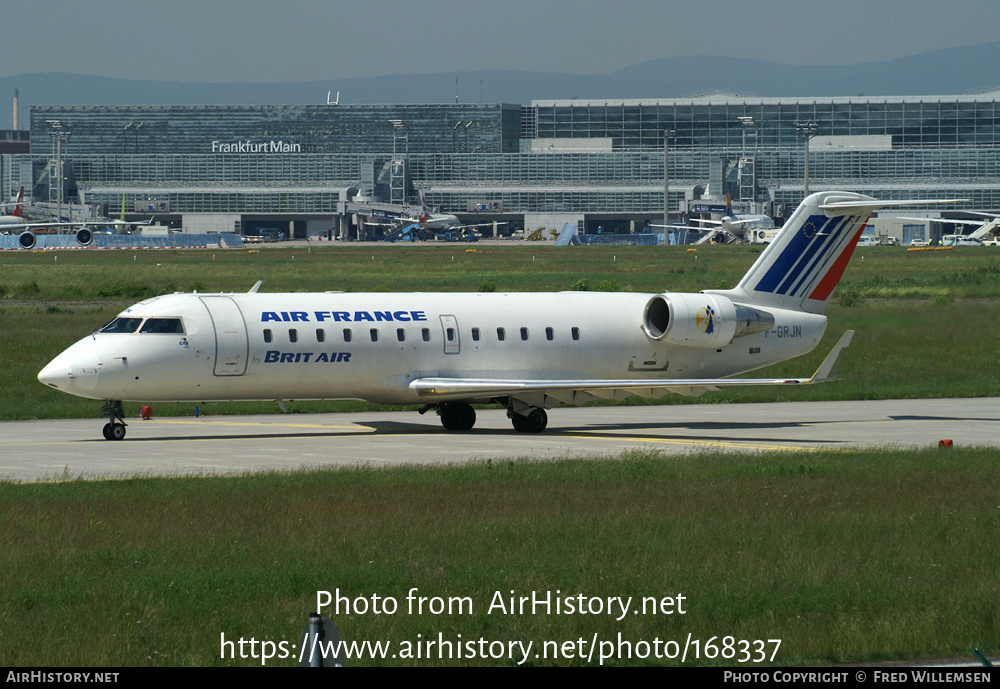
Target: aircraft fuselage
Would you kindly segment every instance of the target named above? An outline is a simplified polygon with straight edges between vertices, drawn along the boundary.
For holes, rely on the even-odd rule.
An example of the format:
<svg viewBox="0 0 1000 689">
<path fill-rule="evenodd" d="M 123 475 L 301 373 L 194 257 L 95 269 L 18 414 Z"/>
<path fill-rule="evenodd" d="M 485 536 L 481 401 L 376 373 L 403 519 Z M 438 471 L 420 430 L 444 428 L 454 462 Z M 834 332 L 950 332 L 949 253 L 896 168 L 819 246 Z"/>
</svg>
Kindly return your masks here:
<svg viewBox="0 0 1000 689">
<path fill-rule="evenodd" d="M 409 383 L 417 378 L 510 379 L 695 379 L 728 377 L 812 351 L 822 336 L 828 319 L 822 315 L 771 308 L 775 324 L 767 330 L 736 337 L 720 346 L 682 346 L 651 338 L 643 327 L 644 311 L 653 294 L 566 292 L 562 293 L 408 294 L 313 293 L 309 294 L 175 294 L 146 300 L 125 310 L 118 319 L 137 319 L 132 332 L 98 332 L 72 345 L 38 375 L 43 384 L 87 398 L 129 401 L 178 401 L 360 398 L 380 403 L 401 404 L 424 401 Z M 468 399 L 468 395 L 457 394 L 436 399 Z M 169 323 L 168 332 L 155 332 L 161 322 Z M 703 295 L 682 295 L 692 300 L 705 299 Z"/>
</svg>

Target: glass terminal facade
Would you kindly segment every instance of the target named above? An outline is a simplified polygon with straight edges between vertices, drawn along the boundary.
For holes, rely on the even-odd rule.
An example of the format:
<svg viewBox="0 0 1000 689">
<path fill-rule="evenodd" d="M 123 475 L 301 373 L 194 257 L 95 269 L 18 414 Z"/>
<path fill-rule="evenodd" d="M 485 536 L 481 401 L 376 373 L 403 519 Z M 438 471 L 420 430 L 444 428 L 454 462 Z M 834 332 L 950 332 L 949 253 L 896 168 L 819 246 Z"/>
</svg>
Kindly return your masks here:
<svg viewBox="0 0 1000 689">
<path fill-rule="evenodd" d="M 32 154 L 50 156 L 54 152 L 48 122 L 59 122 L 70 134 L 70 146 L 73 151 L 120 155 L 200 155 L 229 154 L 267 156 L 277 154 L 348 154 L 397 152 L 430 153 L 439 151 L 495 154 L 517 152 L 520 129 L 520 106 L 455 104 L 445 105 L 248 106 L 59 106 L 31 108 Z"/>
<path fill-rule="evenodd" d="M 55 146 L 54 126 L 65 132 L 61 148 L 83 200 L 115 215 L 124 201 L 129 213 L 148 208 L 176 215 L 209 214 L 313 219 L 348 216 L 344 204 L 395 159 L 405 158 L 409 183 L 424 191 L 428 204 L 463 217 L 489 206 L 499 220 L 544 213 L 659 223 L 663 215 L 664 132 L 670 130 L 669 162 L 670 206 L 675 214 L 684 201 L 718 193 L 708 183 L 719 178 L 721 160 L 751 180 L 750 191 L 739 196 L 779 215 L 804 196 L 805 152 L 800 124 L 815 124 L 809 155 L 810 189 L 850 189 L 882 198 L 958 197 L 971 199 L 968 208 L 1000 209 L 1000 92 L 964 96 L 794 99 L 716 95 L 685 99 L 605 101 L 535 101 L 527 106 L 495 104 L 276 106 L 55 106 L 31 108 L 31 155 L 3 155 L 2 187 L 13 194 L 20 183 L 44 197 Z"/>
<path fill-rule="evenodd" d="M 925 97 L 798 99 L 769 98 L 751 99 L 745 97 L 716 95 L 690 99 L 603 101 L 534 101 L 534 138 L 612 138 L 617 150 L 643 150 L 662 149 L 664 130 L 673 130 L 671 145 L 683 149 L 702 149 L 741 150 L 744 130 L 739 118 L 750 117 L 754 120 L 755 145 L 760 148 L 794 148 L 801 145 L 795 123 L 814 122 L 820 135 L 835 137 L 889 136 L 893 148 L 992 147 L 1000 144 L 1000 110 L 995 99 L 998 93 L 977 96 Z"/>
</svg>

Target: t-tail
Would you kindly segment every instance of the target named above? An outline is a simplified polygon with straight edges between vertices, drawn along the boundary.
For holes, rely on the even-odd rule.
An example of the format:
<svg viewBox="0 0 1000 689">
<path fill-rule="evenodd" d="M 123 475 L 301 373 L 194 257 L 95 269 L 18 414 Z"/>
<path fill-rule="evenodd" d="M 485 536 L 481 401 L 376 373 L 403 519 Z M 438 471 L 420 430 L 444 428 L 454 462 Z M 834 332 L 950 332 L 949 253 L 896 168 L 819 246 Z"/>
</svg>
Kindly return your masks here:
<svg viewBox="0 0 1000 689">
<path fill-rule="evenodd" d="M 881 207 L 933 203 L 950 203 L 958 200 L 882 201 L 856 193 L 837 191 L 815 193 L 806 197 L 735 289 L 721 292 L 735 301 L 760 306 L 799 310 L 814 313 L 823 313 L 846 268 L 871 213 Z"/>
</svg>

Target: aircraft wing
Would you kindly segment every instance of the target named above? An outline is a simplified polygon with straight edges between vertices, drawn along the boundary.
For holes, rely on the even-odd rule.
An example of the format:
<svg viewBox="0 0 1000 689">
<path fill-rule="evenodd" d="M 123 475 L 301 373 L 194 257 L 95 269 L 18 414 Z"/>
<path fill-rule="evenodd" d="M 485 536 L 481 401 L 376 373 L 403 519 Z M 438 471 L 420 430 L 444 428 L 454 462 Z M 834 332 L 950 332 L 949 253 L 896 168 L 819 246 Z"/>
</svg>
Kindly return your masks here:
<svg viewBox="0 0 1000 689">
<path fill-rule="evenodd" d="M 453 230 L 465 229 L 469 229 L 483 227 L 492 227 L 494 223 L 488 222 L 489 223 L 467 224 L 457 225 L 447 228 Z M 499 226 L 509 224 L 505 221 L 498 221 L 496 224 Z"/>
<path fill-rule="evenodd" d="M 82 221 L 45 222 L 30 222 L 14 223 L 2 226 L 7 229 L 14 229 L 24 231 L 36 228 L 51 227 L 76 227 L 85 225 L 87 223 Z"/>
<path fill-rule="evenodd" d="M 568 404 L 579 403 L 593 398 L 620 399 L 633 395 L 655 398 L 661 397 L 668 393 L 696 396 L 725 387 L 772 385 L 806 385 L 836 380 L 836 376 L 831 375 L 840 353 L 850 344 L 854 331 L 846 331 L 814 374 L 808 378 L 636 379 L 580 379 L 576 380 L 556 379 L 494 379 L 437 377 L 417 378 L 410 383 L 409 388 L 426 398 L 445 397 L 456 399 L 483 399 L 495 397 L 530 398 L 537 401 L 540 394 Z"/>
</svg>

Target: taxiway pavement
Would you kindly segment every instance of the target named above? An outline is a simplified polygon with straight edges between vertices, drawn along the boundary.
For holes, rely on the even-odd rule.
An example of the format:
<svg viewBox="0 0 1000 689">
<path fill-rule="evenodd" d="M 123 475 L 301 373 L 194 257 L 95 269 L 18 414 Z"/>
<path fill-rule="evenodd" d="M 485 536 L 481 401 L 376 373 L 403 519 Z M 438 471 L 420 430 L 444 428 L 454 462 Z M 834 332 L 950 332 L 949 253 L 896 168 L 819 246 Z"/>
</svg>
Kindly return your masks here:
<svg viewBox="0 0 1000 689">
<path fill-rule="evenodd" d="M 946 438 L 956 446 L 1000 446 L 1000 398 L 900 400 L 625 407 L 558 408 L 549 411 L 549 428 L 540 435 L 514 432 L 503 410 L 479 409 L 476 427 L 468 433 L 445 432 L 434 413 L 392 412 L 337 414 L 284 414 L 247 416 L 155 417 L 150 420 L 129 419 L 127 438 L 119 442 L 102 439 L 103 419 L 0 422 L 0 479 L 20 481 L 73 478 L 92 479 L 149 476 L 237 474 L 334 466 L 445 463 L 516 457 L 547 458 L 589 455 L 614 455 L 635 447 L 681 454 L 706 449 L 809 451 L 820 448 L 936 446 Z M 169 412 L 172 405 L 163 405 L 155 411 Z"/>
</svg>

